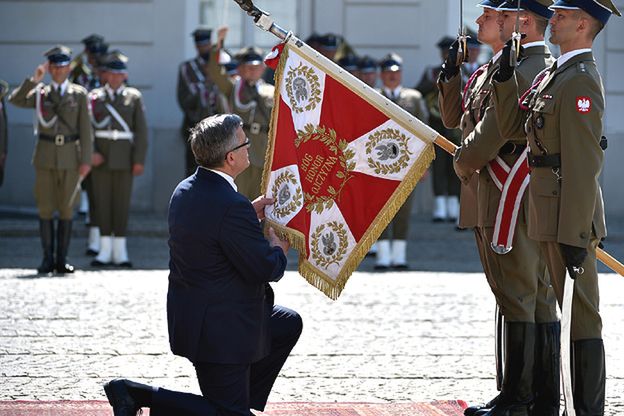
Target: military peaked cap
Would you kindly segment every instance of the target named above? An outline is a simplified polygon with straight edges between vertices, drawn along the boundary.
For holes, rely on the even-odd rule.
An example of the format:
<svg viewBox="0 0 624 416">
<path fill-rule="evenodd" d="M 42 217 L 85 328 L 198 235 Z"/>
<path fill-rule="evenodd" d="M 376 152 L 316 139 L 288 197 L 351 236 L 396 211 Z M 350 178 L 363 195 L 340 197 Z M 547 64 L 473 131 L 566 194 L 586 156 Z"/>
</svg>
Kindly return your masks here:
<svg viewBox="0 0 624 416">
<path fill-rule="evenodd" d="M 193 31 L 191 35 L 193 36 L 195 44 L 197 45 L 201 45 L 210 43 L 212 30 L 207 28 L 199 28 L 194 31 Z"/>
<path fill-rule="evenodd" d="M 520 10 L 532 12 L 546 19 L 550 19 L 554 13 L 554 12 L 548 8 L 553 4 L 553 0 L 521 0 L 520 5 Z M 507 0 L 502 3 L 497 10 L 506 11 L 518 11 L 518 4 L 517 0 Z"/>
<path fill-rule="evenodd" d="M 102 42 L 96 42 L 98 43 L 93 43 L 86 45 L 86 49 L 92 54 L 97 55 L 105 54 L 108 50 L 109 46 L 109 44 Z"/>
<path fill-rule="evenodd" d="M 550 8 L 554 10 L 557 9 L 582 9 L 590 15 L 600 21 L 603 25 L 606 24 L 611 15 L 614 14 L 618 16 L 622 16 L 620 12 L 611 0 L 557 0 Z"/>
<path fill-rule="evenodd" d="M 91 44 L 96 43 L 100 43 L 104 42 L 104 38 L 100 35 L 96 34 L 92 34 L 82 39 L 81 41 L 85 46 L 89 46 Z"/>
<path fill-rule="evenodd" d="M 322 36 L 319 36 L 317 40 L 322 48 L 329 50 L 333 50 L 337 49 L 338 45 L 338 37 L 331 33 L 329 33 Z"/>
<path fill-rule="evenodd" d="M 72 50 L 66 46 L 62 45 L 57 45 L 42 54 L 48 59 L 49 63 L 58 66 L 65 66 L 70 64 L 71 58 Z"/>
<path fill-rule="evenodd" d="M 355 71 L 359 70 L 359 59 L 356 55 L 352 54 L 348 54 L 337 61 L 338 65 L 348 71 Z"/>
<path fill-rule="evenodd" d="M 382 58 L 380 62 L 380 66 L 382 71 L 389 71 L 393 72 L 400 71 L 403 65 L 403 60 L 397 53 L 391 53 Z"/>
<path fill-rule="evenodd" d="M 121 73 L 127 73 L 127 67 L 128 57 L 126 56 L 118 50 L 114 50 L 106 55 L 106 58 L 104 59 L 102 67 L 106 72 Z"/>
<path fill-rule="evenodd" d="M 235 55 L 235 59 L 241 64 L 247 64 L 256 65 L 264 63 L 264 53 L 261 49 L 254 46 L 250 46 L 242 49 Z"/>
<path fill-rule="evenodd" d="M 368 56 L 363 56 L 358 63 L 359 69 L 362 73 L 369 73 L 376 72 L 378 67 L 378 65 L 377 61 L 372 58 Z"/>
<path fill-rule="evenodd" d="M 481 0 L 477 5 L 477 7 L 479 7 L 497 10 L 499 6 L 503 3 L 503 0 Z"/>
</svg>

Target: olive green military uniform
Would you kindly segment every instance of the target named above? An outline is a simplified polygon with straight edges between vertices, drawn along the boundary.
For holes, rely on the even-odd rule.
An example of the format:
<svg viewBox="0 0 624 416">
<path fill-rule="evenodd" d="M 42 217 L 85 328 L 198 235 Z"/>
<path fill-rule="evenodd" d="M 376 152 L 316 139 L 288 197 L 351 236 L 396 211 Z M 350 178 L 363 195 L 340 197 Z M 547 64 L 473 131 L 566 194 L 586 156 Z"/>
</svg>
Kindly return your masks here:
<svg viewBox="0 0 624 416">
<path fill-rule="evenodd" d="M 49 85 L 37 84 L 27 79 L 8 97 L 11 103 L 24 108 L 36 108 L 37 95 L 40 99 L 40 111 L 36 110 L 45 124 L 39 120 L 38 125 L 39 138 L 36 143 L 33 160 L 36 171 L 34 191 L 40 218 L 52 220 L 54 212 L 58 211 L 61 220 L 71 220 L 73 213 L 73 205 L 69 202 L 79 179 L 78 169 L 80 164 L 90 165 L 93 146 L 93 139 L 87 105 L 87 91 L 79 85 L 68 83 L 66 91 L 62 96 Z"/>
<path fill-rule="evenodd" d="M 428 113 L 425 102 L 421 93 L 415 89 L 401 87 L 398 96 L 393 97 L 388 94 L 384 88 L 378 90 L 383 96 L 389 99 L 408 112 L 423 122 L 427 123 L 428 117 Z M 391 239 L 398 240 L 407 240 L 409 229 L 411 209 L 412 209 L 412 195 L 410 194 L 393 219 L 381 235 L 379 240 L 387 240 Z"/>
<path fill-rule="evenodd" d="M 197 165 L 188 140 L 190 129 L 195 126 L 198 122 L 207 117 L 218 113 L 225 112 L 225 109 L 217 87 L 208 74 L 206 67 L 207 63 L 204 59 L 199 57 L 183 62 L 179 68 L 177 86 L 177 97 L 178 103 L 184 114 L 184 118 L 181 131 L 182 136 L 185 141 L 186 176 L 190 176 L 195 170 Z"/>
<path fill-rule="evenodd" d="M 555 298 L 538 244 L 529 238 L 527 232 L 527 195 L 523 195 L 517 213 L 516 225 L 511 251 L 500 255 L 493 250 L 493 234 L 502 193 L 496 185 L 487 168 L 489 162 L 498 156 L 511 168 L 527 147 L 522 137 L 500 135 L 492 93 L 492 78 L 498 69 L 500 58 L 498 54 L 486 65 L 477 70 L 468 83 L 463 98 L 464 109 L 460 123 L 463 133 L 463 140 L 455 155 L 454 168 L 466 189 L 476 190 L 476 200 L 470 200 L 471 207 L 462 199 L 462 212 L 471 212 L 475 221 L 474 230 L 478 249 L 486 277 L 505 321 L 504 349 L 505 357 L 501 394 L 484 406 L 495 415 L 499 405 L 504 413 L 506 406 L 518 406 L 518 414 L 526 414 L 529 402 L 535 400 L 536 414 L 550 415 L 558 412 L 559 403 L 558 338 L 559 328 Z M 545 45 L 527 47 L 526 58 L 519 63 L 518 72 L 523 74 L 529 80 L 553 61 Z M 459 74 L 448 82 L 439 81 L 442 113 L 454 116 L 443 120 L 450 127 L 449 121 L 456 122 L 458 109 L 462 107 L 462 102 L 446 100 L 450 88 L 460 90 Z M 460 98 L 456 91 L 452 96 Z"/>
<path fill-rule="evenodd" d="M 254 199 L 261 194 L 261 186 L 262 174 L 266 157 L 269 127 L 274 101 L 274 86 L 259 80 L 256 85 L 251 85 L 240 78 L 233 79 L 227 76 L 224 71 L 217 63 L 217 56 L 218 52 L 215 48 L 212 54 L 208 66 L 210 76 L 218 86 L 222 94 L 227 98 L 230 111 L 243 119 L 243 129 L 250 141 L 249 154 L 250 166 L 235 179 L 239 192 L 250 199 Z"/>
<path fill-rule="evenodd" d="M 122 87 L 116 93 L 106 87 L 93 90 L 89 95 L 95 132 L 95 151 L 103 156 L 105 162 L 92 170 L 95 193 L 97 220 L 102 236 L 111 236 L 122 237 L 126 235 L 133 179 L 132 168 L 134 164 L 144 165 L 147 151 L 147 127 L 141 93 L 136 88 Z M 116 116 L 120 117 L 124 122 L 119 121 Z M 116 114 L 107 107 L 113 108 Z"/>
<path fill-rule="evenodd" d="M 559 243 L 587 248 L 589 254 L 583 265 L 584 273 L 576 279 L 572 310 L 571 340 L 602 338 L 602 323 L 598 308 L 599 301 L 595 251 L 599 240 L 606 236 L 606 229 L 601 190 L 598 181 L 604 157 L 600 144 L 603 127 L 602 119 L 605 103 L 602 82 L 591 52 L 585 52 L 571 58 L 560 67 L 550 71 L 534 90 L 528 100 L 530 110 L 523 131 L 522 120 L 523 113 L 512 111 L 498 111 L 503 133 L 518 135 L 526 133 L 530 147 L 530 157 L 550 156 L 556 160 L 555 166 L 536 166 L 532 168 L 529 189 L 529 236 L 539 242 L 549 270 L 557 297 L 561 302 L 565 277 L 565 267 Z M 503 83 L 496 83 L 496 100 L 506 108 L 517 108 L 515 89 L 521 79 L 517 77 Z"/>
<path fill-rule="evenodd" d="M 6 159 L 8 143 L 8 132 L 7 125 L 6 112 L 4 98 L 7 93 L 9 88 L 8 84 L 4 81 L 0 79 L 0 186 L 2 185 L 4 177 L 4 171 L 6 163 Z"/>
<path fill-rule="evenodd" d="M 527 237 L 527 207 L 524 195 L 518 215 L 512 250 L 505 255 L 497 254 L 491 249 L 494 226 L 501 194 L 486 168 L 488 162 L 498 155 L 510 166 L 517 160 L 524 146 L 523 138 L 507 139 L 500 134 L 491 92 L 492 77 L 498 67 L 498 62 L 491 63 L 480 69 L 480 74 L 473 78 L 466 95 L 464 113 L 461 120 L 464 139 L 455 156 L 455 168 L 464 185 L 477 178 L 477 201 L 473 208 L 477 211 L 475 232 L 486 277 L 507 322 L 551 322 L 557 320 L 554 296 L 550 290 L 543 260 L 540 256 L 539 246 Z M 527 49 L 527 57 L 521 64 L 518 70 L 529 79 L 553 60 L 544 45 Z M 459 75 L 447 82 L 439 82 L 441 91 L 446 91 L 450 88 L 459 88 Z M 452 103 L 442 99 L 441 106 L 447 109 Z M 508 142 L 515 143 L 508 150 L 504 145 Z"/>
</svg>

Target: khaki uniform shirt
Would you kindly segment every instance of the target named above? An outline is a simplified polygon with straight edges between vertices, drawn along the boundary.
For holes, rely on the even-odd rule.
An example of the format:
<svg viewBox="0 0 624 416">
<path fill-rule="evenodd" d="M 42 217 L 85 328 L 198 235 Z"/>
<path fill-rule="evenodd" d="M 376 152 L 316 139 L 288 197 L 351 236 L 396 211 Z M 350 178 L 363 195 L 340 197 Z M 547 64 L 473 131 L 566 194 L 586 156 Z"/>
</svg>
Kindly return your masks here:
<svg viewBox="0 0 624 416">
<path fill-rule="evenodd" d="M 501 147 L 509 142 L 519 146 L 526 146 L 526 139 L 522 134 L 515 137 L 503 136 L 500 131 L 496 114 L 496 105 L 492 92 L 492 78 L 494 74 L 489 67 L 487 71 L 489 78 L 483 77 L 484 81 L 481 85 L 477 96 L 473 94 L 468 95 L 472 103 L 478 102 L 478 109 L 472 108 L 473 120 L 480 118 L 471 132 L 465 135 L 461 145 L 456 152 L 454 166 L 456 171 L 462 182 L 468 183 L 473 174 L 480 170 L 477 194 L 478 214 L 477 225 L 484 227 L 494 226 L 501 196 L 501 192 L 496 186 L 486 168 L 488 163 L 498 155 L 511 167 L 520 155 L 501 152 Z M 518 91 L 522 92 L 529 88 L 532 81 L 536 75 L 554 62 L 547 45 L 540 45 L 526 48 L 524 58 L 520 61 L 517 69 L 518 77 Z M 522 208 L 528 215 L 528 205 L 524 204 Z M 527 198 L 525 194 L 523 203 Z"/>
<path fill-rule="evenodd" d="M 220 103 L 219 90 L 206 71 L 206 61 L 200 57 L 183 62 L 179 68 L 177 86 L 177 97 L 178 103 L 184 114 L 184 128 L 192 127 L 198 122 L 207 117 L 224 111 L 222 104 Z"/>
<path fill-rule="evenodd" d="M 239 78 L 231 79 L 220 66 L 217 59 L 218 51 L 214 50 L 212 54 L 208 66 L 208 71 L 210 76 L 214 81 L 223 95 L 228 99 L 229 111 L 240 116 L 244 123 L 243 128 L 251 143 L 249 150 L 249 158 L 252 165 L 263 168 L 267 150 L 269 128 L 274 101 L 274 95 L 275 87 L 261 80 L 255 85 L 251 85 Z"/>
<path fill-rule="evenodd" d="M 130 170 L 133 164 L 145 164 L 148 140 L 147 135 L 147 127 L 142 96 L 139 90 L 131 87 L 123 87 L 112 99 L 106 87 L 94 89 L 89 95 L 91 108 L 92 120 L 95 131 L 95 150 L 105 158 L 104 166 L 111 170 Z M 114 139 L 116 132 L 132 133 L 132 139 Z M 109 104 L 122 119 L 125 125 L 118 120 L 105 105 Z"/>
<path fill-rule="evenodd" d="M 465 94 L 463 94 L 460 74 L 447 81 L 442 79 L 442 75 L 438 80 L 440 114 L 445 126 L 449 128 L 460 128 L 462 132 L 462 143 L 469 141 L 474 141 L 476 137 L 483 135 L 489 136 L 479 141 L 498 140 L 495 136 L 499 135 L 496 123 L 496 116 L 490 103 L 491 81 L 492 77 L 498 68 L 498 62 L 491 62 L 479 69 L 468 85 Z M 490 199 L 489 191 L 492 187 L 497 190 L 494 184 L 486 173 L 479 174 L 474 171 L 470 173 L 458 172 L 462 184 L 460 200 L 460 219 L 459 224 L 462 228 L 493 226 L 497 210 L 488 210 L 492 198 L 498 204 L 497 194 Z M 497 152 L 493 152 L 489 160 L 495 156 Z"/>
<path fill-rule="evenodd" d="M 90 123 L 87 101 L 87 92 L 85 88 L 76 84 L 69 83 L 65 92 L 62 96 L 49 85 L 35 83 L 27 79 L 9 95 L 9 101 L 18 107 L 27 108 L 36 108 L 36 94 L 40 95 L 41 111 L 35 110 L 47 124 L 56 116 L 56 121 L 49 126 L 43 125 L 38 119 L 38 133 L 50 136 L 62 135 L 67 136 L 79 135 L 79 140 L 62 144 L 57 144 L 51 141 L 37 140 L 32 162 L 37 169 L 77 170 L 80 164 L 90 165 L 93 146 L 93 135 Z"/>
<path fill-rule="evenodd" d="M 515 77 L 505 83 L 496 83 L 496 96 L 499 103 L 508 103 L 507 112 L 499 113 L 503 133 L 517 135 L 526 133 L 532 155 L 560 155 L 561 165 L 559 169 L 548 167 L 537 167 L 532 169 L 529 187 L 529 236 L 535 240 L 557 242 L 579 247 L 588 247 L 592 234 L 599 238 L 606 236 L 606 231 L 602 195 L 598 180 L 602 168 L 604 153 L 600 146 L 600 141 L 603 130 L 602 120 L 605 104 L 603 84 L 591 52 L 585 52 L 573 57 L 547 75 L 532 92 L 528 99 L 529 112 L 509 111 L 514 100 L 518 82 Z M 527 121 L 523 127 L 523 117 Z"/>
</svg>

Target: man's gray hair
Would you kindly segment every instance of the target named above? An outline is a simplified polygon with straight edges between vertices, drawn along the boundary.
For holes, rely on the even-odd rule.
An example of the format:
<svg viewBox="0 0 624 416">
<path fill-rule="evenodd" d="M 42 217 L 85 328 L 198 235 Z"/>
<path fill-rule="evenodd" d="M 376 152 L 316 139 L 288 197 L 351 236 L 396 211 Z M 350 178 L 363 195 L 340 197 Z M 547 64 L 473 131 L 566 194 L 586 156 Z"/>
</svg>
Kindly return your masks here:
<svg viewBox="0 0 624 416">
<path fill-rule="evenodd" d="M 226 156 L 231 150 L 239 144 L 237 140 L 236 133 L 237 129 L 243 124 L 242 120 L 238 115 L 232 114 L 221 114 L 208 117 L 202 120 L 194 127 L 190 131 L 189 141 L 196 161 L 198 165 L 207 168 L 215 168 L 224 166 Z"/>
</svg>

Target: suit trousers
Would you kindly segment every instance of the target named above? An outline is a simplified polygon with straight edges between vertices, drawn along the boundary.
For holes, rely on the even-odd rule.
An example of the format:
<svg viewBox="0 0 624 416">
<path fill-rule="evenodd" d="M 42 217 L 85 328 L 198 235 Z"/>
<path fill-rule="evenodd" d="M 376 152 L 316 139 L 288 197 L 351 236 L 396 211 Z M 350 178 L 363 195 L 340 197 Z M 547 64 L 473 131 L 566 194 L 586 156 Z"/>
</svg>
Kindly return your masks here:
<svg viewBox="0 0 624 416">
<path fill-rule="evenodd" d="M 515 232 L 512 250 L 506 254 L 497 254 L 491 248 L 493 233 L 493 227 L 477 227 L 475 231 L 479 244 L 480 255 L 488 283 L 507 322 L 522 322 L 545 323 L 557 321 L 556 302 L 554 289 L 551 285 L 544 258 L 540 253 L 539 244 L 528 237 L 525 218 L 521 210 Z"/>
<path fill-rule="evenodd" d="M 161 388 L 154 392 L 150 414 L 156 416 L 251 416 L 250 408 L 263 411 L 267 402 L 270 391 L 280 371 L 292 349 L 295 345 L 302 331 L 302 320 L 294 310 L 275 305 L 270 319 L 271 333 L 271 351 L 268 356 L 255 363 L 243 364 L 224 364 L 201 362 L 194 363 L 202 396 L 172 391 Z"/>
<path fill-rule="evenodd" d="M 574 281 L 574 291 L 572 305 L 571 340 L 576 341 L 587 339 L 602 339 L 602 322 L 599 310 L 599 293 L 596 256 L 596 249 L 599 242 L 594 236 L 587 248 L 588 254 L 583 264 L 584 273 L 578 276 Z M 540 242 L 540 247 L 545 257 L 557 299 L 561 303 L 563 296 L 566 274 L 565 264 L 559 242 Z"/>
<path fill-rule="evenodd" d="M 102 236 L 110 236 L 114 234 L 117 238 L 126 236 L 133 179 L 131 170 L 110 170 L 104 167 L 96 167 L 91 173 L 96 206 L 95 207 L 95 212 L 97 216 L 97 222 Z"/>
<path fill-rule="evenodd" d="M 73 217 L 73 209 L 78 198 L 70 204 L 70 199 L 78 183 L 79 177 L 78 170 L 74 169 L 70 170 L 50 169 L 36 168 L 34 193 L 40 218 L 45 220 L 52 219 L 55 211 L 59 211 L 59 218 L 62 220 L 71 220 Z"/>
<path fill-rule="evenodd" d="M 398 211 L 395 216 L 383 232 L 379 238 L 379 240 L 407 240 L 409 229 L 412 206 L 412 201 L 413 193 L 411 193 Z"/>
</svg>

